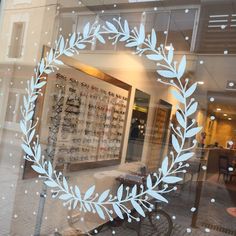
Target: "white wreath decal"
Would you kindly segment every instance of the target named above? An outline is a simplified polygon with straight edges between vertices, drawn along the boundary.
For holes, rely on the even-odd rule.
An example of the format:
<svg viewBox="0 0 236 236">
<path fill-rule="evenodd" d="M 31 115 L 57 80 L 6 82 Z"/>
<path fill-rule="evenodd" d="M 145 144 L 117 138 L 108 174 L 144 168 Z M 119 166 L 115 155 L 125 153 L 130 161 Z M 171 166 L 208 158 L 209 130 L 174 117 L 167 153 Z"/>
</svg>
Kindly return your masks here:
<svg viewBox="0 0 236 236">
<path fill-rule="evenodd" d="M 21 130 L 24 134 L 22 148 L 26 154 L 24 158 L 33 163 L 32 167 L 41 177 L 45 179 L 44 183 L 49 187 L 53 189 L 53 198 L 57 197 L 61 200 L 70 208 L 74 209 L 78 206 L 80 211 L 96 213 L 103 221 L 107 217 L 112 221 L 115 215 L 122 219 L 126 216 L 129 222 L 133 220 L 140 221 L 139 217 L 133 215 L 126 204 L 131 203 L 133 207 L 141 216 L 145 217 L 145 210 L 152 211 L 152 207 L 151 198 L 160 201 L 168 203 L 167 199 L 162 196 L 165 193 L 173 191 L 177 187 L 171 187 L 167 184 L 175 184 L 183 179 L 175 175 L 178 173 L 186 173 L 185 168 L 190 166 L 185 162 L 195 154 L 191 151 L 196 145 L 196 139 L 190 147 L 186 148 L 185 145 L 186 140 L 196 135 L 201 129 L 201 127 L 196 127 L 196 121 L 193 119 L 190 125 L 186 119 L 196 112 L 198 104 L 192 96 L 197 87 L 197 83 L 190 85 L 188 79 L 182 80 L 186 66 L 186 56 L 183 56 L 179 64 L 173 60 L 174 50 L 171 44 L 167 55 L 163 45 L 157 48 L 157 37 L 153 28 L 151 35 L 145 36 L 144 24 L 141 24 L 139 29 L 135 27 L 131 30 L 127 21 L 122 22 L 120 18 L 114 20 L 115 24 L 108 22 L 102 27 L 95 22 L 92 26 L 88 22 L 83 29 L 83 33 L 73 33 L 67 41 L 61 36 L 56 43 L 55 50 L 51 49 L 38 65 L 34 72 L 34 76 L 28 81 L 27 94 L 24 98 L 21 110 L 23 117 L 20 123 Z M 139 193 L 137 184 L 130 188 L 126 188 L 122 185 L 119 186 L 116 195 L 112 195 L 109 188 L 100 194 L 95 193 L 95 185 L 91 186 L 82 196 L 79 186 L 68 186 L 68 182 L 61 172 L 54 171 L 51 162 L 43 158 L 41 151 L 41 147 L 38 136 L 35 129 L 38 123 L 38 118 L 34 124 L 33 119 L 36 100 L 41 93 L 41 89 L 46 83 L 42 77 L 43 73 L 49 74 L 60 68 L 54 64 L 61 65 L 64 63 L 59 59 L 61 55 L 72 56 L 80 50 L 85 49 L 88 44 L 93 44 L 95 38 L 102 43 L 106 44 L 102 34 L 110 34 L 109 39 L 113 40 L 113 45 L 119 41 L 126 43 L 125 47 L 135 47 L 137 56 L 145 53 L 148 59 L 159 62 L 157 64 L 158 68 L 157 73 L 166 79 L 158 79 L 158 81 L 164 84 L 169 85 L 176 89 L 171 91 L 175 99 L 182 105 L 177 107 L 176 117 L 180 126 L 175 127 L 171 124 L 172 132 L 172 143 L 175 153 L 170 151 L 170 157 L 166 156 L 162 162 L 161 168 L 159 168 L 158 172 L 147 176 L 145 187 L 141 185 Z"/>
</svg>

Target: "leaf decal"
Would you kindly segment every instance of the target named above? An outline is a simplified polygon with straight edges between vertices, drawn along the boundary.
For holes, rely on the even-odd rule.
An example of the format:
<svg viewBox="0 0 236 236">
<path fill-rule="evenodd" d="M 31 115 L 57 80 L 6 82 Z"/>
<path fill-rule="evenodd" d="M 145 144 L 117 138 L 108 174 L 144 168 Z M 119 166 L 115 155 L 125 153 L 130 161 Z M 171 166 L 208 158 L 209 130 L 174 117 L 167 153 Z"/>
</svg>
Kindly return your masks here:
<svg viewBox="0 0 236 236">
<path fill-rule="evenodd" d="M 168 170 L 168 156 L 166 156 L 162 162 L 162 166 L 161 167 L 163 175 L 166 175 Z"/>
<path fill-rule="evenodd" d="M 171 90 L 172 95 L 176 98 L 175 99 L 182 103 L 185 103 L 184 97 L 176 90 Z"/>
<path fill-rule="evenodd" d="M 163 56 L 159 54 L 150 54 L 146 56 L 148 57 L 147 58 L 150 60 L 158 61 L 163 60 Z"/>
<path fill-rule="evenodd" d="M 145 217 L 145 214 L 142 208 L 135 200 L 131 199 L 131 202 L 134 208 L 138 213 L 144 217 Z"/>
<path fill-rule="evenodd" d="M 157 42 L 157 38 L 156 33 L 154 29 L 152 29 L 151 38 L 151 48 L 154 50 L 156 47 Z"/>
<path fill-rule="evenodd" d="M 61 36 L 59 47 L 59 51 L 61 55 L 62 54 L 64 50 L 65 42 L 63 37 Z"/>
<path fill-rule="evenodd" d="M 100 196 L 98 200 L 99 203 L 103 202 L 108 196 L 110 192 L 109 188 L 108 190 L 104 191 Z"/>
<path fill-rule="evenodd" d="M 20 127 L 23 133 L 26 135 L 27 131 L 26 127 L 23 121 L 21 119 L 20 123 Z"/>
<path fill-rule="evenodd" d="M 185 98 L 187 98 L 191 96 L 195 91 L 197 87 L 197 82 L 192 85 L 191 86 L 185 93 Z"/>
<path fill-rule="evenodd" d="M 129 26 L 127 20 L 125 20 L 124 25 L 124 30 L 127 36 L 129 36 L 130 35 L 130 31 Z M 128 39 L 128 38 L 127 37 L 127 39 Z"/>
<path fill-rule="evenodd" d="M 111 23 L 107 21 L 106 20 L 106 24 L 109 29 L 113 32 L 118 32 L 115 26 Z"/>
<path fill-rule="evenodd" d="M 138 46 L 138 42 L 134 41 L 129 43 L 128 43 L 124 46 L 129 47 L 133 47 Z"/>
<path fill-rule="evenodd" d="M 148 191 L 148 194 L 157 200 L 168 203 L 168 200 L 158 193 L 154 191 L 150 190 L 152 191 Z"/>
<path fill-rule="evenodd" d="M 102 36 L 99 34 L 96 35 L 96 36 L 99 41 L 103 44 L 105 44 L 105 40 L 104 40 L 103 36 Z"/>
<path fill-rule="evenodd" d="M 173 59 L 174 51 L 174 49 L 171 43 L 170 48 L 168 54 L 168 58 L 167 59 L 169 64 L 171 64 Z"/>
<path fill-rule="evenodd" d="M 180 79 L 183 75 L 185 71 L 186 65 L 186 57 L 185 54 L 182 58 L 178 68 L 178 79 Z"/>
<path fill-rule="evenodd" d="M 79 186 L 75 186 L 75 191 L 76 197 L 80 200 L 82 200 L 81 195 L 80 189 L 77 187 Z"/>
<path fill-rule="evenodd" d="M 147 178 L 147 188 L 150 189 L 152 188 L 152 181 L 150 173 Z"/>
<path fill-rule="evenodd" d="M 38 173 L 43 174 L 45 174 L 46 171 L 41 167 L 36 165 L 32 165 L 31 167 Z"/>
<path fill-rule="evenodd" d="M 195 127 L 197 128 L 193 128 L 187 131 L 186 136 L 186 138 L 189 138 L 194 136 L 201 131 L 202 127 Z"/>
<path fill-rule="evenodd" d="M 179 111 L 176 111 L 176 117 L 179 124 L 184 128 L 186 128 L 186 124 L 184 119 L 182 115 Z"/>
<path fill-rule="evenodd" d="M 68 199 L 72 198 L 71 194 L 63 194 L 59 196 L 59 199 L 64 200 L 70 200 Z"/>
<path fill-rule="evenodd" d="M 117 191 L 117 197 L 118 201 L 121 201 L 123 194 L 123 184 L 121 185 L 120 186 Z"/>
<path fill-rule="evenodd" d="M 98 214 L 101 219 L 105 220 L 105 216 L 103 211 L 101 207 L 99 205 L 95 204 L 95 207 Z"/>
<path fill-rule="evenodd" d="M 85 200 L 89 199 L 91 197 L 95 190 L 95 185 L 92 186 L 87 190 L 85 194 L 84 199 Z"/>
<path fill-rule="evenodd" d="M 168 183 L 166 184 L 171 184 L 176 183 L 182 181 L 182 178 L 173 176 L 167 176 L 163 178 L 163 182 Z"/>
<path fill-rule="evenodd" d="M 63 175 L 63 185 L 66 191 L 68 192 L 69 189 L 67 181 L 65 177 Z"/>
<path fill-rule="evenodd" d="M 22 144 L 21 147 L 23 148 L 24 152 L 30 156 L 33 156 L 33 153 L 31 148 L 24 144 Z"/>
<path fill-rule="evenodd" d="M 196 103 L 195 101 L 188 109 L 186 115 L 189 116 L 196 112 L 198 105 L 197 101 Z"/>
<path fill-rule="evenodd" d="M 52 181 L 48 180 L 43 182 L 49 187 L 56 187 L 59 185 L 54 181 Z"/>
<path fill-rule="evenodd" d="M 69 43 L 70 47 L 74 47 L 73 46 L 75 42 L 76 37 L 76 33 L 74 32 L 71 37 Z"/>
<path fill-rule="evenodd" d="M 194 154 L 193 152 L 188 152 L 190 153 L 186 153 L 176 158 L 175 161 L 176 163 L 181 162 L 187 161 L 187 160 L 191 158 Z"/>
<path fill-rule="evenodd" d="M 145 38 L 145 29 L 143 24 L 141 22 L 139 32 L 138 45 L 142 44 L 144 42 Z"/>
<path fill-rule="evenodd" d="M 133 187 L 131 192 L 132 196 L 134 196 L 135 197 L 137 193 L 137 185 L 133 185 L 135 186 Z"/>
<path fill-rule="evenodd" d="M 172 134 L 172 144 L 176 152 L 179 153 L 180 149 L 180 146 L 178 140 L 174 134 Z"/>
<path fill-rule="evenodd" d="M 88 36 L 90 28 L 90 23 L 88 22 L 85 26 L 83 30 L 83 37 L 85 40 Z"/>
<path fill-rule="evenodd" d="M 168 78 L 175 78 L 176 76 L 177 75 L 173 72 L 168 70 L 157 70 L 158 73 L 162 76 Z"/>
<path fill-rule="evenodd" d="M 114 203 L 116 204 L 113 204 L 113 208 L 115 212 L 120 219 L 124 219 L 124 217 L 118 204 Z"/>
</svg>

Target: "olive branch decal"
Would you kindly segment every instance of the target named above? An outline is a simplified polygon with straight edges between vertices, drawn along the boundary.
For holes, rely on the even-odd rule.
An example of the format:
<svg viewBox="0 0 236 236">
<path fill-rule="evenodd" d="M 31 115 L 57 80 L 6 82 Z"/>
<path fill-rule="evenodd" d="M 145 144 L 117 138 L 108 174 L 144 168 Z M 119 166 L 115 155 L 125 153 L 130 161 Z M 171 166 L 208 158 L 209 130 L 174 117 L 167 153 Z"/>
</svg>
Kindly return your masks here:
<svg viewBox="0 0 236 236">
<path fill-rule="evenodd" d="M 74 33 L 66 40 L 61 36 L 56 42 L 54 50 L 52 49 L 47 53 L 46 57 L 41 60 L 34 72 L 34 76 L 27 83 L 27 94 L 23 100 L 23 105 L 21 112 L 23 117 L 19 124 L 24 135 L 22 147 L 25 153 L 24 158 L 33 163 L 32 168 L 44 179 L 44 183 L 53 190 L 53 198 L 57 197 L 64 202 L 64 205 L 75 210 L 76 206 L 80 211 L 87 212 L 92 212 L 98 215 L 103 221 L 107 218 L 110 220 L 117 216 L 122 219 L 127 218 L 130 223 L 133 220 L 139 221 L 140 217 L 134 216 L 127 204 L 130 203 L 140 216 L 145 217 L 145 211 L 152 211 L 153 206 L 151 202 L 152 199 L 159 201 L 168 203 L 167 199 L 162 195 L 177 189 L 172 185 L 183 180 L 177 174 L 186 172 L 186 169 L 189 165 L 185 162 L 195 154 L 191 151 L 196 145 L 196 140 L 194 140 L 190 147 L 185 147 L 186 140 L 196 135 L 201 129 L 201 127 L 196 127 L 196 121 L 193 119 L 190 125 L 186 119 L 196 112 L 198 104 L 192 96 L 197 87 L 197 83 L 190 85 L 188 79 L 183 80 L 186 67 L 186 56 L 183 56 L 179 63 L 173 61 L 174 55 L 174 50 L 171 44 L 167 55 L 163 45 L 157 46 L 157 37 L 154 30 L 145 38 L 145 30 L 142 23 L 139 28 L 134 27 L 131 31 L 127 21 L 122 22 L 120 18 L 118 19 L 113 19 L 113 23 L 108 22 L 102 27 L 95 22 L 92 26 L 88 22 L 84 28 L 82 33 Z M 140 186 L 135 185 L 131 188 L 120 185 L 115 195 L 108 189 L 100 194 L 95 192 L 95 185 L 89 187 L 85 194 L 82 194 L 79 186 L 69 186 L 67 181 L 61 172 L 56 172 L 53 168 L 51 161 L 46 159 L 42 154 L 41 145 L 39 141 L 39 137 L 36 133 L 36 128 L 39 118 L 33 123 L 33 119 L 36 99 L 42 94 L 41 89 L 46 83 L 44 73 L 49 74 L 58 69 L 63 63 L 60 59 L 61 55 L 72 56 L 78 53 L 89 45 L 94 43 L 95 39 L 105 44 L 104 34 L 108 34 L 113 43 L 124 42 L 126 47 L 135 47 L 137 56 L 145 54 L 148 59 L 157 62 L 157 73 L 163 77 L 163 79 L 158 79 L 159 82 L 173 87 L 172 93 L 175 98 L 180 104 L 177 108 L 176 116 L 179 126 L 175 127 L 171 123 L 172 135 L 172 143 L 174 151 L 164 158 L 161 166 L 156 173 L 147 176 L 145 184 Z"/>
</svg>

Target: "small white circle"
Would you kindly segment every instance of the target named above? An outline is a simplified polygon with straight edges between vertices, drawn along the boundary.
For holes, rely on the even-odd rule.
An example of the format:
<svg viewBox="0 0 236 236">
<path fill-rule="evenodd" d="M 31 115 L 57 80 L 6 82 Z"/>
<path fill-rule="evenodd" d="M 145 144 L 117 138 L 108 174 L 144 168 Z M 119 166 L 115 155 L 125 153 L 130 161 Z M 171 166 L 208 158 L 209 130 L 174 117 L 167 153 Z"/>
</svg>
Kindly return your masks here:
<svg viewBox="0 0 236 236">
<path fill-rule="evenodd" d="M 186 229 L 187 233 L 191 233 L 193 231 L 189 228 Z"/>
<path fill-rule="evenodd" d="M 199 63 L 202 64 L 205 62 L 202 60 L 200 60 Z"/>
<path fill-rule="evenodd" d="M 233 82 L 229 82 L 229 87 L 233 87 L 235 84 Z"/>
<path fill-rule="evenodd" d="M 210 118 L 211 120 L 215 120 L 215 116 L 211 116 Z"/>
<path fill-rule="evenodd" d="M 185 13 L 188 13 L 189 11 L 189 9 L 185 9 Z"/>
<path fill-rule="evenodd" d="M 214 97 L 211 97 L 210 100 L 210 102 L 214 102 L 215 101 Z"/>
<path fill-rule="evenodd" d="M 191 209 L 191 212 L 195 212 L 196 210 L 195 206 L 194 208 L 193 206 Z"/>
</svg>

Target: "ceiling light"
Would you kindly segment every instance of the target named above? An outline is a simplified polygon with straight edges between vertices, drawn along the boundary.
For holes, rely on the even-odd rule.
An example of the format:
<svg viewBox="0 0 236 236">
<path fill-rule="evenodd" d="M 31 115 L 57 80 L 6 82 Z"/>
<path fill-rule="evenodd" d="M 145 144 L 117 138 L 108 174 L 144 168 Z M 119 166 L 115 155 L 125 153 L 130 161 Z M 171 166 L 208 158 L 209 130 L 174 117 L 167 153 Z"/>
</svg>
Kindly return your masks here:
<svg viewBox="0 0 236 236">
<path fill-rule="evenodd" d="M 233 82 L 229 82 L 228 86 L 229 84 L 229 87 L 233 87 L 235 84 Z"/>
<path fill-rule="evenodd" d="M 208 28 L 219 28 L 220 27 L 221 29 L 221 25 L 208 25 Z"/>
<path fill-rule="evenodd" d="M 189 38 L 187 35 L 185 38 L 186 41 L 190 39 Z"/>
<path fill-rule="evenodd" d="M 154 7 L 154 11 L 157 11 L 158 8 L 156 7 Z"/>
<path fill-rule="evenodd" d="M 214 100 L 214 97 L 211 97 L 210 100 L 212 102 L 214 102 L 215 98 Z"/>
<path fill-rule="evenodd" d="M 205 62 L 202 60 L 201 59 L 199 63 L 202 64 Z"/>
<path fill-rule="evenodd" d="M 215 120 L 215 116 L 211 116 L 210 118 L 211 120 Z"/>
<path fill-rule="evenodd" d="M 229 117 L 228 120 L 232 120 L 233 119 Z"/>
<path fill-rule="evenodd" d="M 230 15 L 211 15 L 208 17 L 213 18 L 224 17 L 228 17 Z"/>
<path fill-rule="evenodd" d="M 220 111 L 221 111 L 221 108 L 218 108 L 215 110 Z"/>
<path fill-rule="evenodd" d="M 185 9 L 185 13 L 188 13 L 189 11 L 189 9 Z"/>
<path fill-rule="evenodd" d="M 228 22 L 228 20 L 218 19 L 220 20 L 209 20 L 209 23 L 213 23 L 222 22 Z"/>
<path fill-rule="evenodd" d="M 225 55 L 228 54 L 228 50 L 225 50 L 224 53 Z"/>
<path fill-rule="evenodd" d="M 199 85 L 203 85 L 204 83 L 204 81 L 199 81 L 197 82 Z"/>
<path fill-rule="evenodd" d="M 226 25 L 221 25 L 221 29 L 225 29 L 226 27 Z"/>
<path fill-rule="evenodd" d="M 226 112 L 225 114 L 222 115 L 226 117 L 227 117 L 227 116 Z"/>
</svg>

